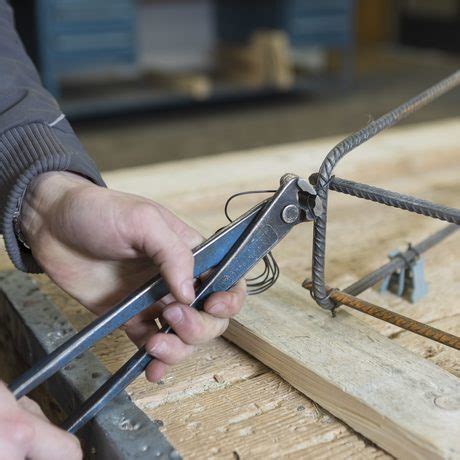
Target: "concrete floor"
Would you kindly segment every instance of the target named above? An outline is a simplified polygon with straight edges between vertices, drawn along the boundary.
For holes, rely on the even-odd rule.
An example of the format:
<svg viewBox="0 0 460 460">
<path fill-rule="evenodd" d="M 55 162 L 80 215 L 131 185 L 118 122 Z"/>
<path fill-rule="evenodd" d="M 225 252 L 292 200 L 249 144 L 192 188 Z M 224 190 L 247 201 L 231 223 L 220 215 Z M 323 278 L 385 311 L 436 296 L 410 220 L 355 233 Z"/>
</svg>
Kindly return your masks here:
<svg viewBox="0 0 460 460">
<path fill-rule="evenodd" d="M 460 68 L 460 58 L 432 51 L 422 51 L 378 49 L 359 53 L 357 65 L 357 76 L 352 86 L 346 90 L 340 87 L 332 88 L 317 94 L 276 98 L 190 109 L 180 109 L 80 122 L 73 126 L 102 171 L 177 159 L 217 154 L 224 152 L 305 140 L 330 135 L 351 132 L 410 98 L 430 85 Z M 460 115 L 460 89 L 442 98 L 408 119 L 406 124 Z"/>
</svg>

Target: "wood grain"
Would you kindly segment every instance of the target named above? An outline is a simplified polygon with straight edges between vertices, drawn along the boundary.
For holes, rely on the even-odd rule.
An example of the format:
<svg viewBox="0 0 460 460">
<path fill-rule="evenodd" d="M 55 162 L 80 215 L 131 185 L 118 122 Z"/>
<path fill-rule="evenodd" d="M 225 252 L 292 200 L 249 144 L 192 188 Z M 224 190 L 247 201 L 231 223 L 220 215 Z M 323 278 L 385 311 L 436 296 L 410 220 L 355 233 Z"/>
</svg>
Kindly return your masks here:
<svg viewBox="0 0 460 460">
<path fill-rule="evenodd" d="M 342 309 L 338 313 L 336 319 L 318 308 L 301 287 L 283 276 L 271 292 L 251 298 L 246 307 L 231 323 L 225 336 L 273 369 L 296 388 L 314 400 L 362 434 L 398 457 L 427 458 L 454 458 L 460 455 L 460 380 L 437 366 L 390 341 Z"/>
<path fill-rule="evenodd" d="M 187 457 L 200 459 L 245 458 L 273 459 L 286 458 L 383 458 L 388 456 L 362 439 L 357 438 L 346 426 L 295 390 L 288 384 L 272 373 L 265 374 L 246 380 L 221 391 L 191 397 L 181 403 L 180 408 L 169 404 L 159 407 L 156 411 L 156 416 L 164 422 L 164 429 L 173 444 L 182 446 L 182 452 L 194 452 Z"/>
</svg>

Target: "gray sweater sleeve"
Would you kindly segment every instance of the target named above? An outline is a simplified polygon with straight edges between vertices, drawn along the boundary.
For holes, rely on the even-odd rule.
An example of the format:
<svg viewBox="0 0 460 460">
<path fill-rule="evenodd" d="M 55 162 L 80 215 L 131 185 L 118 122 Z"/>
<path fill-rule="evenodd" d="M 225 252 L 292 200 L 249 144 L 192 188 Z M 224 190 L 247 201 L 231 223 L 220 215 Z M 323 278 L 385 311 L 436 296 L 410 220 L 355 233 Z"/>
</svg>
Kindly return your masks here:
<svg viewBox="0 0 460 460">
<path fill-rule="evenodd" d="M 8 253 L 12 261 L 18 269 L 31 272 L 39 272 L 40 268 L 34 260 L 30 251 L 18 241 L 14 233 L 13 216 L 20 207 L 22 198 L 29 183 L 38 174 L 49 171 L 65 170 L 77 173 L 102 186 L 104 183 L 95 165 L 83 148 L 53 97 L 43 88 L 36 70 L 24 49 L 15 29 L 12 10 L 5 0 L 0 0 L 0 226 Z"/>
</svg>

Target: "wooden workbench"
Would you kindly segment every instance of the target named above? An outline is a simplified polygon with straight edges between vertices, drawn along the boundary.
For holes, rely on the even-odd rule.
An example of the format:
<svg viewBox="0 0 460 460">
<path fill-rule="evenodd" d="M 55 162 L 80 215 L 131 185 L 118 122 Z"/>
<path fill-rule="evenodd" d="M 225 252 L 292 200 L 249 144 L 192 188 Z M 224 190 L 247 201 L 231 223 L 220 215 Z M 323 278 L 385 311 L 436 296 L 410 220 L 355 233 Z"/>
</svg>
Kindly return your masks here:
<svg viewBox="0 0 460 460">
<path fill-rule="evenodd" d="M 169 440 L 185 458 L 286 458 L 353 457 L 368 458 L 387 457 L 386 453 L 363 438 L 292 387 L 264 365 L 224 339 L 220 338 L 199 348 L 191 359 L 173 368 L 160 384 L 150 384 L 141 377 L 128 390 L 136 404 L 158 423 Z M 249 189 L 275 188 L 282 173 L 293 172 L 305 177 L 317 170 L 324 156 L 340 138 L 331 138 L 297 144 L 232 153 L 209 158 L 162 164 L 107 173 L 104 177 L 111 187 L 155 199 L 210 234 L 225 224 L 223 205 L 231 193 Z M 365 144 L 343 161 L 337 171 L 338 175 L 452 206 L 459 206 L 460 187 L 459 118 L 430 124 L 394 129 Z M 402 248 L 409 242 L 416 242 L 445 225 L 434 220 L 331 193 L 329 212 L 327 279 L 331 285 L 343 287 L 385 262 L 386 254 L 398 246 Z M 363 297 L 455 334 L 460 334 L 460 305 L 457 300 L 460 289 L 460 235 L 454 235 L 426 255 L 426 273 L 430 288 L 430 294 L 417 304 L 410 304 L 392 295 L 369 291 Z M 460 376 L 458 352 L 387 324 L 361 315 L 361 319 L 374 327 L 381 333 L 455 375 Z M 311 267 L 311 227 L 304 225 L 294 230 L 275 252 L 282 273 L 299 284 L 308 275 Z M 135 350 L 122 332 L 116 332 L 95 347 L 95 353 L 110 371 L 115 371 Z M 44 276 L 38 276 L 41 287 L 62 310 L 77 329 L 91 320 L 91 315 L 47 280 Z M 232 204 L 231 213 L 236 216 L 255 203 L 256 197 L 239 198 Z M 6 257 L 2 254 L 1 269 L 8 267 Z"/>
</svg>

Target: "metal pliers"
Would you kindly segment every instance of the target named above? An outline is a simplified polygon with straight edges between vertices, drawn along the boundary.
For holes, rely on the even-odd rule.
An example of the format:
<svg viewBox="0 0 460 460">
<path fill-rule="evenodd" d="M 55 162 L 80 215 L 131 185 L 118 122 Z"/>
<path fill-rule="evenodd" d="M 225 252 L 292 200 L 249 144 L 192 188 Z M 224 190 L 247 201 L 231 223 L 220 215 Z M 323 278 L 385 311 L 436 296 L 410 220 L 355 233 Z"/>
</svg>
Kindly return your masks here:
<svg viewBox="0 0 460 460">
<path fill-rule="evenodd" d="M 196 309 L 201 309 L 207 297 L 216 292 L 228 290 L 233 286 L 280 242 L 293 227 L 300 223 L 314 220 L 321 211 L 314 187 L 306 180 L 292 174 L 286 174 L 281 179 L 280 186 L 273 196 L 260 203 L 211 237 L 193 250 L 194 258 L 194 276 L 198 278 L 207 273 L 196 293 L 196 298 L 190 306 Z M 134 292 L 127 298 L 99 317 L 48 355 L 39 361 L 8 387 L 18 399 L 27 394 L 97 342 L 121 326 L 134 316 L 158 301 L 167 294 L 169 290 L 164 279 L 158 275 Z M 154 358 L 142 347 L 77 410 L 64 423 L 63 428 L 72 433 L 76 432 L 138 376 L 140 375 Z M 173 332 L 170 326 L 166 325 L 159 331 L 165 333 Z"/>
</svg>

